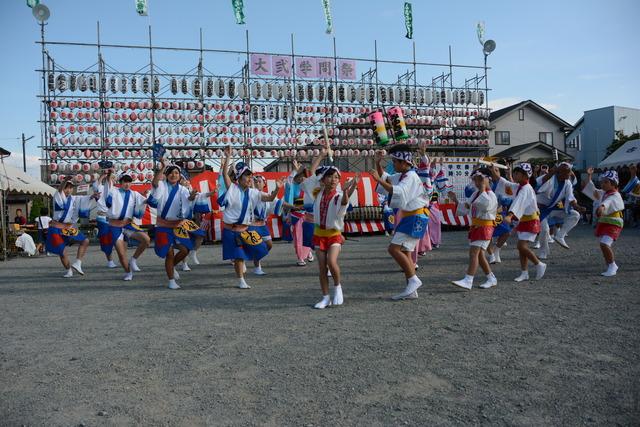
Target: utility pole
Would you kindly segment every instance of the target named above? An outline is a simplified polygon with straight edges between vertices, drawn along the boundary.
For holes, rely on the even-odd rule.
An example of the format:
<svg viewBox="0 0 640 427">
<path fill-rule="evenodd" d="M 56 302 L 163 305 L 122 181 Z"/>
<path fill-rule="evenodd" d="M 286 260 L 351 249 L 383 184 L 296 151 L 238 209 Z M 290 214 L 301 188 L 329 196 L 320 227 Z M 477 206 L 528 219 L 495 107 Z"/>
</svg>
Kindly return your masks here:
<svg viewBox="0 0 640 427">
<path fill-rule="evenodd" d="M 31 137 L 26 138 L 24 133 L 23 132 L 21 137 L 22 141 L 22 145 L 23 163 L 23 172 L 27 173 L 26 172 L 26 142 L 34 138 L 34 136 L 29 136 Z M 28 200 L 25 200 L 25 216 L 28 220 L 29 217 Z"/>
<path fill-rule="evenodd" d="M 26 151 L 25 153 L 26 146 L 26 142 L 34 138 L 34 136 L 30 136 L 29 138 L 25 138 L 25 134 L 23 132 L 22 134 L 22 142 L 23 162 L 23 170 L 26 174 Z"/>
</svg>

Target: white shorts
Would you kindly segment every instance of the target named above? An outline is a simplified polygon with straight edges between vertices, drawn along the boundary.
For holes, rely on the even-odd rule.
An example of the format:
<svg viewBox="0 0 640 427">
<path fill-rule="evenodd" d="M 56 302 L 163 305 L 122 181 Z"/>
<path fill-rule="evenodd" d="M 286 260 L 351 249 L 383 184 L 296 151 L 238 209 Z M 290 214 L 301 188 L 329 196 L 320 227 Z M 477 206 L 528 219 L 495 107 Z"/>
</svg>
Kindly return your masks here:
<svg viewBox="0 0 640 427">
<path fill-rule="evenodd" d="M 476 240 L 474 241 L 470 241 L 469 245 L 472 246 L 479 247 L 484 250 L 488 250 L 487 249 L 490 243 L 490 240 Z"/>
<path fill-rule="evenodd" d="M 395 232 L 391 241 L 391 244 L 402 246 L 402 251 L 410 252 L 414 251 L 419 240 L 418 238 L 411 237 L 410 235 L 400 232 Z"/>
<path fill-rule="evenodd" d="M 136 233 L 137 231 L 132 230 L 125 228 L 123 228 L 121 233 L 116 241 L 123 240 L 126 235 L 127 239 L 130 239 L 132 234 Z"/>
<path fill-rule="evenodd" d="M 602 235 L 601 237 L 600 235 L 599 241 L 600 243 L 605 245 L 611 247 L 614 242 L 614 239 L 610 236 L 606 235 Z"/>
<path fill-rule="evenodd" d="M 532 242 L 534 242 L 536 238 L 537 234 L 538 233 L 522 232 L 518 231 L 517 234 L 518 240 L 522 240 Z"/>
</svg>

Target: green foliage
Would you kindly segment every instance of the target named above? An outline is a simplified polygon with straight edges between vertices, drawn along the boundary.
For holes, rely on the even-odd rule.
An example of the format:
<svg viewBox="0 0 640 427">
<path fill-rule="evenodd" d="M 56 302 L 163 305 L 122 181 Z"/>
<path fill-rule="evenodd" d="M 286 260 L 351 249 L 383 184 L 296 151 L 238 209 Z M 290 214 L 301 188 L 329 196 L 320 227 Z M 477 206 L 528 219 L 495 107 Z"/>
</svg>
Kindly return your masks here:
<svg viewBox="0 0 640 427">
<path fill-rule="evenodd" d="M 40 216 L 41 208 L 46 207 L 46 203 L 43 196 L 35 196 L 32 201 L 32 204 L 29 217 L 27 221 L 31 223 L 34 222 L 36 217 Z"/>
<path fill-rule="evenodd" d="M 638 139 L 640 138 L 640 133 L 636 132 L 630 135 L 626 135 L 620 130 L 616 130 L 615 133 L 616 136 L 610 145 L 607 147 L 606 156 L 609 156 L 628 141 Z"/>
</svg>

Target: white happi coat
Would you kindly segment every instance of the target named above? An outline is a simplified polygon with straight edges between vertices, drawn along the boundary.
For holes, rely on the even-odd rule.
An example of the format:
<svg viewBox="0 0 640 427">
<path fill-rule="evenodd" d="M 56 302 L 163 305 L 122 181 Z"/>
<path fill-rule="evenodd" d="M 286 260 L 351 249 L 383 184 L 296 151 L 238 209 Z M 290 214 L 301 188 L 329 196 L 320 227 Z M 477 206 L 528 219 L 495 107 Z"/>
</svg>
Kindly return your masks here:
<svg viewBox="0 0 640 427">
<path fill-rule="evenodd" d="M 225 194 L 225 208 L 223 214 L 223 222 L 227 224 L 237 224 L 248 225 L 251 223 L 254 207 L 261 201 L 262 195 L 268 195 L 254 188 L 248 188 L 243 192 L 239 186 L 234 183 L 227 190 Z M 245 197 L 248 197 L 248 204 L 245 212 L 243 218 L 240 218 L 242 211 L 243 201 Z"/>
<path fill-rule="evenodd" d="M 507 193 L 511 193 L 513 198 L 509 211 L 517 218 L 520 219 L 524 216 L 530 216 L 535 214 L 538 212 L 537 199 L 535 191 L 531 185 L 527 183 L 523 186 L 517 183 L 511 182 L 502 177 L 500 177 L 499 187 L 502 186 Z"/>
<path fill-rule="evenodd" d="M 316 225 L 328 230 L 333 229 L 342 231 L 344 227 L 344 217 L 347 211 L 348 203 L 344 205 L 342 203 L 345 196 L 343 192 L 337 189 L 336 192 L 329 202 L 324 225 L 321 222 L 321 201 L 324 194 L 324 189 L 317 193 L 314 202 L 313 214 L 315 226 Z"/>
<path fill-rule="evenodd" d="M 189 199 L 190 193 L 188 189 L 180 184 L 175 184 L 179 186 L 179 187 L 175 196 L 167 210 L 166 216 L 162 219 L 169 220 L 180 220 L 190 218 L 191 212 L 191 202 Z M 152 199 L 152 203 L 157 207 L 157 216 L 159 219 L 168 201 L 172 186 L 165 181 L 160 181 L 157 187 L 153 189 L 150 199 Z"/>
<path fill-rule="evenodd" d="M 477 189 L 470 198 L 470 207 L 466 207 L 464 203 L 458 203 L 457 208 L 456 215 L 461 216 L 465 216 L 470 214 L 472 218 L 476 218 L 482 220 L 495 220 L 498 207 L 497 197 L 493 191 L 483 191 L 480 195 Z"/>
<path fill-rule="evenodd" d="M 104 185 L 104 191 L 100 198 L 106 207 L 107 209 L 107 216 L 109 219 L 120 220 L 137 218 L 141 218 L 144 214 L 146 206 L 145 204 L 146 198 L 135 190 L 129 190 L 130 194 L 126 208 L 124 204 L 126 193 L 123 189 L 108 185 Z"/>
<path fill-rule="evenodd" d="M 381 178 L 388 181 L 393 187 L 389 203 L 389 207 L 399 209 L 405 211 L 413 211 L 426 206 L 429 204 L 429 198 L 424 190 L 422 181 L 413 169 L 405 173 L 397 173 L 390 175 L 384 172 Z M 375 190 L 380 194 L 389 194 L 382 186 L 378 184 Z"/>
<path fill-rule="evenodd" d="M 54 208 L 53 215 L 53 220 L 58 222 L 72 225 L 76 223 L 80 217 L 86 218 L 89 216 L 92 205 L 93 197 L 89 195 L 81 196 L 72 195 L 66 196 L 63 191 L 58 191 L 54 194 L 53 201 Z M 70 199 L 69 209 L 65 212 L 65 206 L 69 199 Z"/>
</svg>

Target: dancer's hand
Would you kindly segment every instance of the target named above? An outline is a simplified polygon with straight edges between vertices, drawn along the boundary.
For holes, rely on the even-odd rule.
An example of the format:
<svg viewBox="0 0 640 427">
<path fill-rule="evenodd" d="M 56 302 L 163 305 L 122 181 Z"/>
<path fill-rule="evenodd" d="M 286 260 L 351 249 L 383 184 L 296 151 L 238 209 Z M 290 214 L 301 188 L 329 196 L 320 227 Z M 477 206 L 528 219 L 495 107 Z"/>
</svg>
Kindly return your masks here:
<svg viewBox="0 0 640 427">
<path fill-rule="evenodd" d="M 373 169 L 369 171 L 370 174 L 375 181 L 381 181 L 381 178 L 377 171 L 378 170 Z"/>
<path fill-rule="evenodd" d="M 376 150 L 374 156 L 374 158 L 376 163 L 380 163 L 383 160 L 384 156 L 383 151 L 381 150 Z"/>
</svg>

